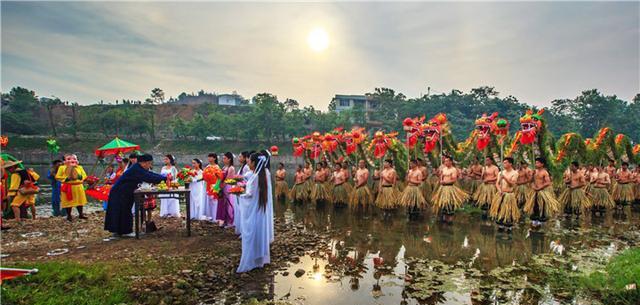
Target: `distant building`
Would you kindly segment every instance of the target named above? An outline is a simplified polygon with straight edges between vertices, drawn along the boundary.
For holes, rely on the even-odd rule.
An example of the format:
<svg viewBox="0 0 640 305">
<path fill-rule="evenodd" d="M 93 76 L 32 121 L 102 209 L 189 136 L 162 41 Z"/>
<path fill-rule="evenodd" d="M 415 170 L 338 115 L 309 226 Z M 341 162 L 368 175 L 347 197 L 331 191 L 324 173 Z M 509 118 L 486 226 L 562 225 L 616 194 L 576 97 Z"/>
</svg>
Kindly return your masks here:
<svg viewBox="0 0 640 305">
<path fill-rule="evenodd" d="M 234 106 L 238 106 L 244 103 L 245 101 L 242 97 L 236 93 L 237 94 L 225 94 L 219 95 L 217 96 L 218 104 L 219 105 Z"/>
<path fill-rule="evenodd" d="M 339 113 L 344 110 L 352 109 L 360 106 L 367 112 L 371 112 L 376 110 L 378 105 L 377 101 L 373 100 L 373 99 L 364 95 L 335 95 L 333 101 L 335 104 L 335 111 Z"/>
<path fill-rule="evenodd" d="M 225 94 L 207 93 L 202 90 L 196 94 L 189 94 L 183 93 L 179 95 L 176 99 L 170 99 L 169 102 L 180 104 L 185 104 L 196 105 L 208 103 L 226 106 L 238 106 L 250 103 L 234 91 L 232 94 Z"/>
</svg>

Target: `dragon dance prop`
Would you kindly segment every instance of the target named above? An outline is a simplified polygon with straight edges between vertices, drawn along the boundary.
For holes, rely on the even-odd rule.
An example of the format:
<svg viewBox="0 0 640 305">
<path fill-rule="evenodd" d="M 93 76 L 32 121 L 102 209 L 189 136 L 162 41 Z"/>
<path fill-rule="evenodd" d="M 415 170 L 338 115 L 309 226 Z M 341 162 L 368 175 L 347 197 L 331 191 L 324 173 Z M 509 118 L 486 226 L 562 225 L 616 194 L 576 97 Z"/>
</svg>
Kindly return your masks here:
<svg viewBox="0 0 640 305">
<path fill-rule="evenodd" d="M 36 274 L 39 270 L 37 269 L 29 269 L 7 268 L 0 268 L 0 283 L 3 281 L 13 279 L 19 277 Z"/>
<path fill-rule="evenodd" d="M 473 157 L 490 156 L 497 160 L 506 157 L 512 157 L 518 161 L 522 160 L 533 166 L 535 157 L 545 158 L 550 172 L 554 177 L 559 177 L 572 160 L 593 164 L 601 164 L 608 159 L 626 161 L 632 163 L 640 163 L 640 144 L 635 144 L 624 134 L 614 135 L 611 129 L 607 127 L 602 128 L 591 138 L 583 139 L 581 135 L 573 132 L 565 133 L 555 140 L 547 127 L 543 109 L 536 111 L 529 109 L 519 119 L 519 129 L 511 136 L 509 132 L 511 123 L 496 112 L 490 114 L 484 113 L 476 119 L 474 128 L 464 141 L 457 143 L 453 138 L 446 114 L 440 112 L 427 120 L 425 116 L 405 118 L 402 122 L 403 140 L 398 137 L 398 133 L 379 130 L 369 133 L 363 128 L 355 128 L 350 131 L 338 128 L 324 134 L 317 131 L 305 136 L 292 138 L 293 153 L 295 157 L 302 157 L 307 162 L 314 163 L 319 160 L 334 162 L 365 160 L 370 167 L 379 167 L 383 159 L 392 159 L 399 174 L 404 176 L 410 158 L 424 158 L 433 166 L 440 163 L 444 154 L 450 155 L 464 167 Z"/>
</svg>

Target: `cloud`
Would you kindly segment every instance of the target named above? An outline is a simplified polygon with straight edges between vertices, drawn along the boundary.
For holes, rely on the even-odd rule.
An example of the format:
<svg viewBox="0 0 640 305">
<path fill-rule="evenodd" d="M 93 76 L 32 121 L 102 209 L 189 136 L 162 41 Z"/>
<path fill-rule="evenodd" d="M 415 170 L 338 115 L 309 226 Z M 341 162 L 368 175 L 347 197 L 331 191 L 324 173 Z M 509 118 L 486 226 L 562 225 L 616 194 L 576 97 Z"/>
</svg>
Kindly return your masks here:
<svg viewBox="0 0 640 305">
<path fill-rule="evenodd" d="M 295 98 L 302 104 L 324 109 L 334 94 L 362 94 L 376 87 L 389 87 L 413 97 L 425 92 L 428 85 L 437 91 L 466 90 L 483 85 L 495 86 L 503 95 L 511 94 L 528 103 L 544 105 L 553 99 L 575 97 L 582 90 L 593 88 L 628 99 L 640 91 L 639 61 L 640 29 L 639 3 L 192 3 L 78 3 L 24 3 L 2 2 L 2 91 L 17 85 L 25 86 L 44 96 L 51 95 L 82 103 L 120 99 L 144 99 L 153 87 L 163 88 L 167 96 L 176 96 L 181 92 L 211 91 L 228 92 L 235 90 L 248 97 L 260 92 L 272 92 L 282 98 Z M 330 48 L 324 53 L 313 53 L 305 44 L 306 33 L 316 26 L 323 26 L 330 35 Z"/>
</svg>

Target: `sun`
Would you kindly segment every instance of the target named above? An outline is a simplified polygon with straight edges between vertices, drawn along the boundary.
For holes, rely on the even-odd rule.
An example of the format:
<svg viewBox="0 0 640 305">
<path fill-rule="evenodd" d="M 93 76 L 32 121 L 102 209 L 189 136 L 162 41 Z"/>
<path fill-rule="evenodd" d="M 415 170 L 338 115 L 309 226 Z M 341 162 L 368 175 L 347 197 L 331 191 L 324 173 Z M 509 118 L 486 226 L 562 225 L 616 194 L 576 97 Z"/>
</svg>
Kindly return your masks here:
<svg viewBox="0 0 640 305">
<path fill-rule="evenodd" d="M 307 42 L 309 46 L 313 51 L 317 52 L 321 52 L 327 49 L 329 45 L 329 37 L 327 32 L 321 27 L 317 27 L 310 31 L 307 37 Z"/>
</svg>

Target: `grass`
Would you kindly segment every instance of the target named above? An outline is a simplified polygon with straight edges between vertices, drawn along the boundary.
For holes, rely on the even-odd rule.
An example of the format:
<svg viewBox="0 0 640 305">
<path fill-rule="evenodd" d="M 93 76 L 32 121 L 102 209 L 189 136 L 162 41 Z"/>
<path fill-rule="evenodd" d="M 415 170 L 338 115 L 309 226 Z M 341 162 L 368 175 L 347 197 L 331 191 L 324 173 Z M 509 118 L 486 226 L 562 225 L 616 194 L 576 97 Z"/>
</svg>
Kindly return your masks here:
<svg viewBox="0 0 640 305">
<path fill-rule="evenodd" d="M 640 247 L 635 247 L 626 250 L 611 259 L 606 266 L 604 272 L 598 271 L 582 277 L 579 280 L 580 285 L 607 302 L 607 304 L 640 304 L 640 287 L 633 290 L 627 290 L 626 286 L 630 284 L 636 284 L 636 286 L 640 286 Z"/>
<path fill-rule="evenodd" d="M 101 263 L 94 263 L 87 265 L 74 262 L 47 262 L 31 264 L 26 268 L 36 268 L 40 271 L 33 275 L 13 279 L 2 283 L 2 303 L 20 305 L 24 304 L 43 305 L 84 304 L 88 305 L 115 304 L 127 303 L 131 301 L 128 291 L 128 286 L 124 279 L 114 276 L 115 267 Z M 27 267 L 19 265 L 17 267 Z"/>
</svg>

